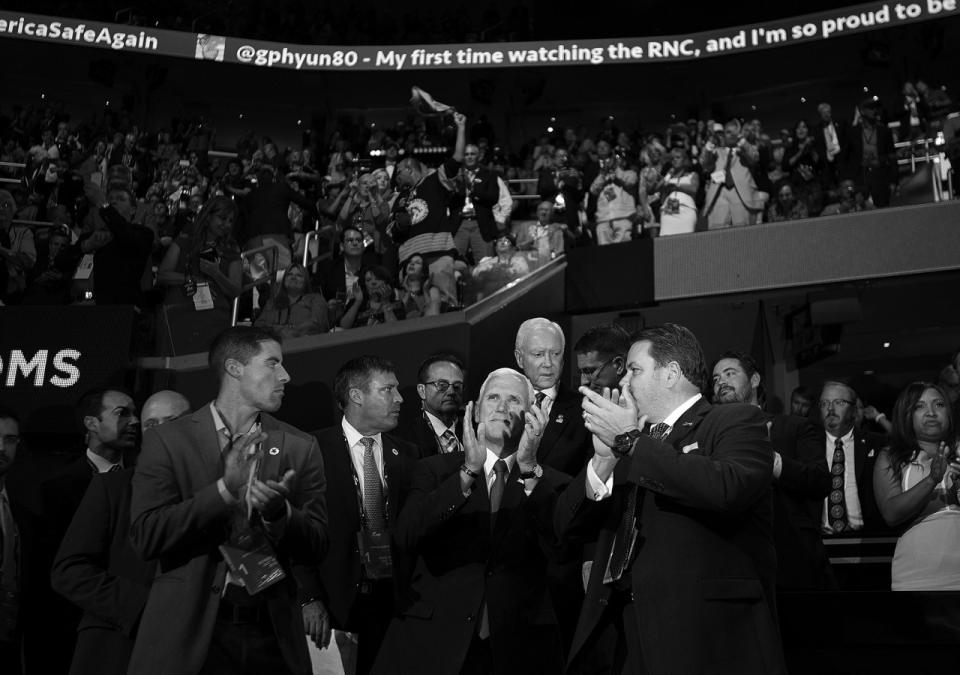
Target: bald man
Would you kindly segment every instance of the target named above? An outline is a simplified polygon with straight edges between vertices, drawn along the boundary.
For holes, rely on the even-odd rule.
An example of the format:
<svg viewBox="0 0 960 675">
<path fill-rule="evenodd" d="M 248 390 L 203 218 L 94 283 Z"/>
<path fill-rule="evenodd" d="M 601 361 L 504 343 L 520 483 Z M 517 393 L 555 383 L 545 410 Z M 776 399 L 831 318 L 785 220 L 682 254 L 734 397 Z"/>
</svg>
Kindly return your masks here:
<svg viewBox="0 0 960 675">
<path fill-rule="evenodd" d="M 141 412 L 141 427 L 144 432 L 149 429 L 179 418 L 191 410 L 190 402 L 181 393 L 170 390 L 161 390 L 150 396 L 143 405 Z"/>
</svg>

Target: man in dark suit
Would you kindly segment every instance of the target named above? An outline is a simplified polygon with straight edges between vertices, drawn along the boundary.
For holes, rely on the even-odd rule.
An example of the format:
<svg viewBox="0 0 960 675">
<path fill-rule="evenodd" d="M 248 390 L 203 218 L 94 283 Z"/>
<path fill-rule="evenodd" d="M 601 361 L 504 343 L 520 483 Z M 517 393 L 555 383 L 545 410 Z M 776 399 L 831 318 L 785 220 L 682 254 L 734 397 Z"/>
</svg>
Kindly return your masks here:
<svg viewBox="0 0 960 675">
<path fill-rule="evenodd" d="M 476 408 L 477 432 L 467 423 L 464 432 L 464 451 L 421 459 L 415 469 L 410 493 L 396 532 L 400 545 L 419 554 L 412 586 L 413 603 L 391 625 L 373 672 L 380 674 L 422 673 L 426 675 L 559 673 L 562 668 L 559 635 L 544 571 L 557 546 L 549 523 L 558 492 L 569 478 L 536 462 L 536 450 L 546 416 L 531 402 L 533 393 L 526 378 L 509 368 L 491 372 L 481 389 Z M 473 403 L 467 406 L 467 419 L 472 419 Z"/>
<path fill-rule="evenodd" d="M 346 225 L 340 234 L 341 242 L 341 252 L 335 258 L 322 262 L 314 279 L 314 287 L 320 286 L 326 300 L 339 300 L 344 302 L 352 295 L 354 282 L 363 283 L 359 276 L 364 268 L 381 263 L 381 259 L 371 247 L 365 247 L 363 233 L 353 225 Z"/>
<path fill-rule="evenodd" d="M 820 103 L 817 108 L 820 120 L 817 130 L 813 133 L 814 141 L 814 148 L 823 163 L 821 178 L 824 189 L 829 189 L 834 187 L 838 184 L 841 170 L 841 164 L 847 152 L 849 129 L 845 121 L 832 119 L 832 109 L 829 103 Z"/>
<path fill-rule="evenodd" d="M 70 669 L 71 675 L 126 673 L 139 621 L 155 571 L 156 563 L 144 561 L 134 550 L 129 537 L 132 467 L 94 476 L 59 547 L 51 575 L 52 588 L 84 612 L 77 631 L 77 642 Z M 144 431 L 174 420 L 189 412 L 189 402 L 178 392 L 163 390 L 149 396 L 142 409 Z"/>
<path fill-rule="evenodd" d="M 775 608 L 775 554 L 771 537 L 772 509 L 770 497 L 773 457 L 763 416 L 757 408 L 739 403 L 713 407 L 700 396 L 707 383 L 706 364 L 697 338 L 682 326 L 667 324 L 638 332 L 628 354 L 627 369 L 620 388 L 603 396 L 583 387 L 585 423 L 594 436 L 595 455 L 558 500 L 554 521 L 561 538 L 596 537 L 595 555 L 582 614 L 570 652 L 571 669 L 591 670 L 579 657 L 581 652 L 597 654 L 597 644 L 606 644 L 612 672 L 682 675 L 698 673 L 785 674 Z M 652 423 L 649 435 L 640 430 Z"/>
<path fill-rule="evenodd" d="M 362 356 L 344 363 L 335 377 L 334 390 L 343 413 L 341 424 L 315 433 L 325 463 L 328 505 L 337 515 L 329 524 L 330 551 L 320 566 L 299 571 L 306 630 L 321 648 L 329 644 L 331 628 L 357 635 L 356 668 L 347 670 L 362 675 L 369 672 L 396 607 L 402 603 L 410 567 L 404 555 L 397 550 L 392 535 L 406 493 L 411 463 L 420 455 L 414 446 L 388 433 L 396 427 L 401 400 L 394 364 L 375 356 Z M 345 662 L 354 656 L 346 652 Z"/>
<path fill-rule="evenodd" d="M 7 673 L 21 673 L 21 643 L 23 627 L 20 618 L 20 605 L 22 594 L 22 562 L 20 513 L 10 496 L 6 484 L 6 477 L 15 460 L 20 442 L 20 429 L 19 418 L 15 411 L 0 407 L 0 671 Z"/>
<path fill-rule="evenodd" d="M 819 408 L 824 430 L 820 436 L 821 448 L 831 472 L 831 489 L 824 503 L 822 522 L 822 532 L 827 535 L 840 535 L 858 532 L 889 533 L 889 529 L 881 517 L 873 490 L 873 472 L 877 455 L 884 444 L 882 437 L 855 429 L 857 393 L 846 383 L 829 381 L 824 383 L 819 400 Z"/>
<path fill-rule="evenodd" d="M 307 675 L 311 669 L 295 581 L 290 575 L 290 560 L 319 565 L 327 549 L 327 524 L 323 462 L 314 438 L 267 415 L 279 409 L 289 376 L 284 368 L 280 338 L 270 330 L 237 326 L 227 329 L 212 342 L 209 361 L 220 382 L 217 398 L 194 413 L 148 431 L 133 479 L 131 503 L 131 537 L 136 551 L 147 560 L 156 560 L 159 568 L 144 609 L 129 670 L 143 675 L 177 672 L 287 672 Z M 243 566 L 236 561 L 239 555 L 246 555 Z"/>
<path fill-rule="evenodd" d="M 459 413 L 463 397 L 464 378 L 463 365 L 459 358 L 451 354 L 435 354 L 422 361 L 418 371 L 417 392 L 421 402 L 421 409 L 414 415 L 401 415 L 401 421 L 397 429 L 397 435 L 415 445 L 421 457 L 458 451 L 462 449 L 461 438 L 463 421 Z"/>
<path fill-rule="evenodd" d="M 824 457 L 821 432 L 805 419 L 789 415 L 775 415 L 764 412 L 770 440 L 774 450 L 773 485 L 774 543 L 777 555 L 777 589 L 782 590 L 814 590 L 835 588 L 835 583 L 823 542 L 820 528 L 824 500 L 830 493 L 831 477 Z M 756 361 L 749 355 L 731 351 L 723 354 L 713 367 L 714 404 L 746 403 L 762 409 L 763 387 Z"/>
<path fill-rule="evenodd" d="M 614 388 L 625 373 L 626 356 L 631 343 L 629 333 L 621 326 L 615 323 L 607 323 L 595 326 L 587 330 L 574 345 L 581 385 L 601 394 L 605 388 Z"/>
<path fill-rule="evenodd" d="M 81 614 L 75 605 L 66 601 L 51 588 L 49 574 L 62 540 L 94 476 L 117 471 L 131 465 L 139 442 L 139 421 L 133 399 L 123 390 L 106 388 L 87 391 L 79 400 L 77 413 L 86 437 L 86 451 L 69 462 L 59 471 L 40 485 L 43 519 L 38 552 L 38 564 L 43 568 L 43 581 L 37 589 L 42 604 L 49 608 L 43 616 L 31 616 L 26 648 L 29 662 L 49 672 L 65 672 L 69 668 Z M 63 648 L 55 650 L 48 649 L 52 638 Z"/>
<path fill-rule="evenodd" d="M 843 177 L 853 179 L 859 188 L 864 189 L 870 196 L 875 207 L 882 208 L 889 205 L 892 191 L 896 188 L 898 179 L 895 148 L 892 133 L 885 123 L 880 119 L 878 103 L 872 99 L 865 99 L 858 107 L 860 122 L 851 128 L 843 159 Z"/>
</svg>

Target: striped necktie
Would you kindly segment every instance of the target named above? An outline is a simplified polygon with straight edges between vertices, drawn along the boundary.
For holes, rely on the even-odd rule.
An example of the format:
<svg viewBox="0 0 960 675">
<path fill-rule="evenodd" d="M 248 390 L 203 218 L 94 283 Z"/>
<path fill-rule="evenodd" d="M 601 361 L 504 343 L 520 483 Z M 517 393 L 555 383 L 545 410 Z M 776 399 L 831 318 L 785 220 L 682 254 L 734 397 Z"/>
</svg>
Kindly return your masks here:
<svg viewBox="0 0 960 675">
<path fill-rule="evenodd" d="M 367 529 L 372 532 L 386 532 L 386 518 L 384 504 L 383 484 L 377 466 L 374 450 L 374 439 L 370 437 L 362 437 L 360 442 L 364 449 L 363 462 L 363 505 Z"/>
</svg>

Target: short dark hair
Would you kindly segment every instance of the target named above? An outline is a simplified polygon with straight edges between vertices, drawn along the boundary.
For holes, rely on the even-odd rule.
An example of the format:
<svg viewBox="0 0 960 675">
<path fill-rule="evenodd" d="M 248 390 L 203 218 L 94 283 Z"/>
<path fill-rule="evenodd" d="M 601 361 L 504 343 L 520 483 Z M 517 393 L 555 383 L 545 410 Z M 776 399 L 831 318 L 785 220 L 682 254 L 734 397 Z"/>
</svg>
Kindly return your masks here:
<svg viewBox="0 0 960 675">
<path fill-rule="evenodd" d="M 651 344 L 649 352 L 658 367 L 663 367 L 672 361 L 677 363 L 686 379 L 701 391 L 705 390 L 708 380 L 706 363 L 701 346 L 695 335 L 687 328 L 679 324 L 665 323 L 665 324 L 640 330 L 633 337 L 633 343 L 648 340 Z"/>
<path fill-rule="evenodd" d="M 453 364 L 463 372 L 465 371 L 463 363 L 457 356 L 451 353 L 436 353 L 426 358 L 420 365 L 418 371 L 418 384 L 426 384 L 429 370 L 433 364 L 447 362 Z"/>
<path fill-rule="evenodd" d="M 279 333 L 270 328 L 258 326 L 233 326 L 223 331 L 213 340 L 208 353 L 208 365 L 215 373 L 219 381 L 224 376 L 226 360 L 233 359 L 245 364 L 255 355 L 260 352 L 262 342 L 272 341 L 282 344 L 282 338 Z"/>
<path fill-rule="evenodd" d="M 345 409 L 349 400 L 349 393 L 351 389 L 357 388 L 366 390 L 373 375 L 377 373 L 396 373 L 396 368 L 392 362 L 384 358 L 373 355 L 363 355 L 349 360 L 340 367 L 334 378 L 334 394 L 341 410 Z"/>
<path fill-rule="evenodd" d="M 574 346 L 574 352 L 581 354 L 595 351 L 600 355 L 606 357 L 614 357 L 618 356 L 625 357 L 629 350 L 631 344 L 630 333 L 618 323 L 602 323 L 587 330 L 578 340 Z"/>
<path fill-rule="evenodd" d="M 354 231 L 363 236 L 362 231 L 357 227 L 351 224 L 343 227 L 340 234 L 340 241 L 343 242 L 347 231 Z"/>
<path fill-rule="evenodd" d="M 103 400 L 106 394 L 111 391 L 118 392 L 131 397 L 130 393 L 121 387 L 105 386 L 107 387 L 99 387 L 88 390 L 81 395 L 76 406 L 76 415 L 81 429 L 85 429 L 84 421 L 86 417 L 90 416 L 99 418 L 103 411 Z"/>
<path fill-rule="evenodd" d="M 21 425 L 21 420 L 19 414 L 13 409 L 9 407 L 0 405 L 0 419 L 10 419 L 17 423 L 18 427 Z"/>
<path fill-rule="evenodd" d="M 726 359 L 732 359 L 737 361 L 749 379 L 755 374 L 760 374 L 761 381 L 757 388 L 757 402 L 762 406 L 765 401 L 765 390 L 763 384 L 763 373 L 760 372 L 759 365 L 755 359 L 749 354 L 733 350 L 728 350 L 721 354 L 719 358 L 713 363 L 710 369 L 711 376 L 719 361 Z"/>
<path fill-rule="evenodd" d="M 812 403 L 816 399 L 813 393 L 807 386 L 801 385 L 793 389 L 791 393 L 791 398 L 794 396 L 799 396 L 803 398 Z"/>
</svg>

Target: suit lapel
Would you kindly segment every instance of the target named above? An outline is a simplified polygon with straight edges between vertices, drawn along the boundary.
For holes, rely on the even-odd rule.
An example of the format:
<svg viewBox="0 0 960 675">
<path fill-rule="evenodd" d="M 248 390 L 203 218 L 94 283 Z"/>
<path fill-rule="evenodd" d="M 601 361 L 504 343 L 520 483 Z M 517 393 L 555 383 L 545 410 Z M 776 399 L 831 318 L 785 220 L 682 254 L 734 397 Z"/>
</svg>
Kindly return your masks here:
<svg viewBox="0 0 960 675">
<path fill-rule="evenodd" d="M 381 434 L 382 443 L 384 474 L 387 491 L 390 522 L 396 522 L 399 512 L 400 491 L 402 479 L 402 461 L 395 440 L 386 434 Z"/>
<path fill-rule="evenodd" d="M 200 457 L 208 477 L 219 478 L 222 474 L 222 461 L 219 436 L 215 426 L 211 409 L 207 404 L 191 414 L 191 418 L 196 426 L 196 432 L 199 437 Z"/>
<path fill-rule="evenodd" d="M 863 485 L 864 473 L 868 458 L 867 455 L 870 448 L 865 438 L 855 431 L 854 436 L 855 473 L 856 482 L 858 486 Z"/>
<path fill-rule="evenodd" d="M 281 431 L 277 422 L 271 417 L 265 415 L 261 416 L 261 430 L 267 434 L 267 438 L 261 445 L 262 454 L 259 478 L 264 481 L 268 479 L 279 480 L 283 475 L 282 467 L 285 462 L 284 449 L 285 433 Z"/>
<path fill-rule="evenodd" d="M 570 424 L 575 414 L 579 414 L 579 410 L 571 410 L 571 408 L 579 408 L 579 400 L 565 391 L 558 390 L 558 395 L 551 408 L 550 416 L 544 431 L 538 451 L 538 462 L 543 464 L 549 456 L 557 441 L 562 435 L 566 426 Z"/>
<path fill-rule="evenodd" d="M 676 448 L 681 443 L 698 427 L 704 417 L 713 406 L 701 397 L 691 408 L 684 412 L 673 426 L 670 432 L 663 442 L 671 445 Z"/>
</svg>

